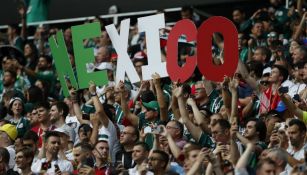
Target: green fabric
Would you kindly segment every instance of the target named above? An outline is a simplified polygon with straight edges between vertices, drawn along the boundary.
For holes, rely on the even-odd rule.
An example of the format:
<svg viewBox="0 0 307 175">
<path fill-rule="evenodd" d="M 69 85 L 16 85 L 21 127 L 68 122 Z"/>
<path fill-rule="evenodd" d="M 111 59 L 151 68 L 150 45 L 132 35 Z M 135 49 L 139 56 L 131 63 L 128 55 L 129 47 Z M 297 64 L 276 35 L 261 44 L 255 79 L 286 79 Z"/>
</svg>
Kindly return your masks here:
<svg viewBox="0 0 307 175">
<path fill-rule="evenodd" d="M 118 104 L 116 104 L 114 105 L 115 109 L 115 122 L 118 124 L 122 124 L 123 118 L 123 111 L 120 105 Z"/>
<path fill-rule="evenodd" d="M 276 10 L 275 15 L 276 18 L 280 24 L 285 24 L 289 18 L 288 15 L 288 9 L 285 8 L 285 7 L 281 7 Z"/>
<path fill-rule="evenodd" d="M 201 147 L 214 148 L 214 144 L 211 138 L 210 137 L 210 136 L 203 132 L 201 135 L 201 137 L 199 139 L 197 144 L 201 146 Z"/>
<path fill-rule="evenodd" d="M 210 111 L 213 113 L 218 113 L 220 109 L 223 105 L 223 101 L 222 97 L 219 96 L 219 92 L 217 90 L 213 90 L 211 94 L 209 95 L 210 107 Z"/>
<path fill-rule="evenodd" d="M 158 111 L 159 113 L 159 105 L 157 101 L 152 101 L 147 103 L 145 102 L 142 103 L 144 107 L 151 110 Z"/>
<path fill-rule="evenodd" d="M 51 70 L 47 70 L 45 71 L 41 71 L 37 72 L 36 77 L 36 79 L 44 81 L 49 83 L 50 89 L 50 93 L 52 93 L 54 89 L 56 80 L 56 77 L 53 71 Z"/>
<path fill-rule="evenodd" d="M 19 36 L 18 36 L 15 41 L 14 44 L 14 46 L 20 50 L 22 53 L 24 49 L 24 40 Z"/>
<path fill-rule="evenodd" d="M 48 16 L 48 8 L 50 1 L 51 0 L 29 0 L 28 3 L 27 21 L 27 23 L 33 22 L 46 21 Z"/>
<path fill-rule="evenodd" d="M 24 117 L 23 117 L 18 121 L 17 122 L 11 121 L 11 124 L 15 125 L 17 129 L 18 135 L 19 136 L 21 136 L 22 137 L 27 131 L 31 129 L 31 125 L 29 120 Z"/>
<path fill-rule="evenodd" d="M 94 106 L 90 105 L 88 105 L 84 104 L 83 106 L 82 104 L 81 110 L 82 112 L 87 114 L 94 113 L 95 113 L 95 109 Z"/>
<path fill-rule="evenodd" d="M 261 153 L 256 153 L 254 152 L 250 158 L 250 160 L 248 166 L 251 168 L 255 169 L 259 160 L 258 158 L 260 154 Z M 256 146 L 262 148 L 262 150 L 263 150 L 267 149 L 267 145 L 263 142 L 259 141 L 256 143 Z M 244 149 L 245 151 L 245 148 Z"/>
<path fill-rule="evenodd" d="M 244 21 L 244 22 L 240 24 L 240 30 L 241 32 L 245 32 L 249 33 L 250 32 L 249 29 L 251 29 L 253 22 L 253 21 L 254 20 L 250 19 L 246 21 Z"/>
<path fill-rule="evenodd" d="M 248 58 L 248 48 L 247 47 L 243 47 L 240 53 L 240 59 L 243 63 L 247 63 L 246 62 Z"/>
</svg>

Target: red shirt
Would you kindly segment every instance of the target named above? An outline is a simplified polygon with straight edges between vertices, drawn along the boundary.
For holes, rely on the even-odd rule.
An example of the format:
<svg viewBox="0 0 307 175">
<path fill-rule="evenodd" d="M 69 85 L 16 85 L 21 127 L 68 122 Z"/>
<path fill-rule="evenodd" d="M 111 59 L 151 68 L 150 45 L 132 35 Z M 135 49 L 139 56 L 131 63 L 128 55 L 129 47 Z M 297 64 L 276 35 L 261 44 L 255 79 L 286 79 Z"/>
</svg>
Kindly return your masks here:
<svg viewBox="0 0 307 175">
<path fill-rule="evenodd" d="M 38 137 L 39 137 L 39 141 L 38 148 L 41 148 L 43 139 L 43 130 L 44 129 L 40 128 L 40 126 L 36 126 L 31 129 L 31 130 L 37 133 Z M 55 129 L 56 127 L 52 125 L 48 128 L 47 132 L 48 131 L 51 131 Z"/>
</svg>

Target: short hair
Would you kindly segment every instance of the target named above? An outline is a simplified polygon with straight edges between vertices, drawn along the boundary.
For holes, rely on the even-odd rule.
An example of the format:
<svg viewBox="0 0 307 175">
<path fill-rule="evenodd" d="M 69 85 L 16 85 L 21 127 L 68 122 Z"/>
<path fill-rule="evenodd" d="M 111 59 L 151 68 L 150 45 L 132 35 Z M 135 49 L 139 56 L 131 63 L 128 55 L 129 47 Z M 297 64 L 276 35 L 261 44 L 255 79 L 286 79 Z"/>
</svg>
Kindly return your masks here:
<svg viewBox="0 0 307 175">
<path fill-rule="evenodd" d="M 140 98 L 142 102 L 144 102 L 148 103 L 152 101 L 156 100 L 156 98 L 154 94 L 151 90 L 146 90 L 142 92 L 141 91 Z"/>
<path fill-rule="evenodd" d="M 274 153 L 278 159 L 283 161 L 282 163 L 282 167 L 286 167 L 287 163 L 287 152 L 284 150 L 280 148 L 274 148 L 270 150 L 269 153 Z"/>
<path fill-rule="evenodd" d="M 270 60 L 271 56 L 271 51 L 266 47 L 262 46 L 258 46 L 256 49 L 256 50 L 260 50 L 262 55 L 265 55 L 266 57 L 265 62 L 268 62 Z"/>
<path fill-rule="evenodd" d="M 212 125 L 216 126 L 215 125 L 219 124 L 223 131 L 224 130 L 232 128 L 231 127 L 231 126 L 228 120 L 223 119 L 219 119 Z"/>
<path fill-rule="evenodd" d="M 299 129 L 300 132 L 306 132 L 306 126 L 304 122 L 298 119 L 293 119 L 289 122 L 288 126 L 289 124 L 289 127 L 295 125 L 297 125 Z"/>
<path fill-rule="evenodd" d="M 264 68 L 263 64 L 259 61 L 251 60 L 253 61 L 248 62 L 247 64 L 247 68 L 249 72 L 254 72 L 254 74 L 258 77 L 256 78 L 261 78 L 262 76 L 263 70 Z"/>
<path fill-rule="evenodd" d="M 2 147 L 0 147 L 0 157 L 5 164 L 8 164 L 9 163 L 10 155 L 7 149 Z"/>
<path fill-rule="evenodd" d="M 197 144 L 193 143 L 188 143 L 190 144 L 185 150 L 184 148 L 184 153 L 185 157 L 189 157 L 188 156 L 191 151 L 197 150 L 201 150 L 201 146 Z"/>
<path fill-rule="evenodd" d="M 193 8 L 190 6 L 183 6 L 181 10 L 183 12 L 188 12 L 193 15 Z"/>
<path fill-rule="evenodd" d="M 295 49 L 298 49 L 301 54 L 303 54 L 303 58 L 306 59 L 307 57 L 307 51 L 305 46 L 300 46 Z"/>
<path fill-rule="evenodd" d="M 251 121 L 252 121 L 256 122 L 255 127 L 257 132 L 259 132 L 259 136 L 258 134 L 259 140 L 264 142 L 266 138 L 267 128 L 264 122 L 263 121 L 256 118 L 252 118 L 248 120 L 246 124 Z"/>
<path fill-rule="evenodd" d="M 176 120 L 172 120 L 168 122 L 173 122 L 177 125 L 176 126 L 180 131 L 180 135 L 182 138 L 184 131 L 184 127 L 182 123 Z"/>
<path fill-rule="evenodd" d="M 243 8 L 241 7 L 235 7 L 234 6 L 233 11 L 239 11 L 240 13 L 245 14 L 245 12 Z"/>
<path fill-rule="evenodd" d="M 289 74 L 288 71 L 284 66 L 278 65 L 277 66 L 276 64 L 272 66 L 272 70 L 273 68 L 277 68 L 279 71 L 281 76 L 283 76 L 283 78 L 282 82 L 285 82 L 283 81 L 287 80 Z"/>
<path fill-rule="evenodd" d="M 34 153 L 31 148 L 25 147 L 21 149 L 17 151 L 16 150 L 16 154 L 20 152 L 22 152 L 24 157 L 29 158 L 31 158 L 31 163 L 30 161 L 31 165 L 34 158 Z"/>
<path fill-rule="evenodd" d="M 36 104 L 35 103 L 34 109 L 43 108 L 47 110 L 50 110 L 50 104 L 48 102 L 44 101 L 43 101 L 41 102 L 40 102 Z"/>
<path fill-rule="evenodd" d="M 276 165 L 274 161 L 269 158 L 266 158 L 261 160 L 257 163 L 256 170 L 257 170 L 261 169 L 264 164 L 270 164 L 275 166 Z"/>
<path fill-rule="evenodd" d="M 38 142 L 39 138 L 36 132 L 35 132 L 31 130 L 30 130 L 26 132 L 23 137 L 23 140 L 31 140 L 35 142 L 35 143 Z"/>
<path fill-rule="evenodd" d="M 137 127 L 130 125 L 129 125 L 125 127 L 129 127 L 133 128 L 134 132 L 133 135 L 137 137 L 136 138 L 135 142 L 137 142 L 139 139 L 139 131 Z"/>
<path fill-rule="evenodd" d="M 60 134 L 58 132 L 54 131 L 47 131 L 44 138 L 44 142 L 47 142 L 50 137 L 56 137 L 60 138 Z"/>
<path fill-rule="evenodd" d="M 161 159 L 165 161 L 165 166 L 163 168 L 165 169 L 167 167 L 169 160 L 169 156 L 166 152 L 159 150 L 153 150 L 153 153 L 157 153 L 158 154 L 163 158 Z"/>
<path fill-rule="evenodd" d="M 88 152 L 93 150 L 93 146 L 90 144 L 86 142 L 80 142 L 73 147 L 75 148 L 80 147 L 82 152 Z"/>
<path fill-rule="evenodd" d="M 41 57 L 46 59 L 46 60 L 48 64 L 52 64 L 52 58 L 48 55 L 40 55 L 39 58 L 41 58 Z"/>
<path fill-rule="evenodd" d="M 65 119 L 69 112 L 69 108 L 67 104 L 62 101 L 58 101 L 53 104 L 52 105 L 52 106 L 56 106 L 58 110 L 58 111 L 62 111 L 63 113 L 63 118 Z"/>
<path fill-rule="evenodd" d="M 38 87 L 36 86 L 32 86 L 27 90 L 29 97 L 29 101 L 27 102 L 32 103 L 37 103 L 41 101 L 43 100 L 41 99 L 44 99 L 43 91 Z"/>
<path fill-rule="evenodd" d="M 150 150 L 150 149 L 147 143 L 143 142 L 138 142 L 133 146 L 141 146 L 145 151 L 149 152 Z"/>
<path fill-rule="evenodd" d="M 5 73 L 6 72 L 10 73 L 13 78 L 15 78 L 16 81 L 17 75 L 16 71 L 15 71 L 11 69 L 8 69 L 3 72 Z"/>
</svg>

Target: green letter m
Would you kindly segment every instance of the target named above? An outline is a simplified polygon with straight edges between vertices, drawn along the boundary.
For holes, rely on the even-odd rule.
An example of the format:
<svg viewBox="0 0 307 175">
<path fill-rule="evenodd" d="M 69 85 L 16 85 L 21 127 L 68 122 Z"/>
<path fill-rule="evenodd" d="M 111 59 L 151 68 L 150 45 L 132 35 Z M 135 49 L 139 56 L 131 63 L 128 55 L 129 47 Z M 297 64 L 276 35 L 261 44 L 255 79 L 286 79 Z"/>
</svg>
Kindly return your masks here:
<svg viewBox="0 0 307 175">
<path fill-rule="evenodd" d="M 78 89 L 78 84 L 74 75 L 74 74 L 67 51 L 63 36 L 63 32 L 61 31 L 60 31 L 56 33 L 56 39 L 53 35 L 49 38 L 49 42 L 52 54 L 54 59 L 57 72 L 58 76 L 59 77 L 63 92 L 66 97 L 69 96 L 69 92 L 66 80 L 68 77 L 72 85 L 75 89 Z"/>
</svg>

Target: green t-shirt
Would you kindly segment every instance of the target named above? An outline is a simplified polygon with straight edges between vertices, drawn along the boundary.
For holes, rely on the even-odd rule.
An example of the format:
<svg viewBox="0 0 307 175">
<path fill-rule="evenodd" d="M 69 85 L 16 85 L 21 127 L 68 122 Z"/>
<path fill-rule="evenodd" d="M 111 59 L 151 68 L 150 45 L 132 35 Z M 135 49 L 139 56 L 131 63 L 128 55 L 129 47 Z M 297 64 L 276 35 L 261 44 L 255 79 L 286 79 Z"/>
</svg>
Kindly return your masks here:
<svg viewBox="0 0 307 175">
<path fill-rule="evenodd" d="M 19 136 L 21 136 L 22 137 L 27 131 L 31 129 L 31 125 L 29 120 L 24 117 L 21 117 L 19 121 L 15 121 L 11 120 L 11 124 L 15 125 L 17 129 L 18 135 Z"/>
<path fill-rule="evenodd" d="M 197 143 L 197 144 L 201 146 L 201 147 L 214 148 L 215 146 L 212 140 L 209 135 L 203 132 L 200 137 Z"/>
<path fill-rule="evenodd" d="M 51 0 L 26 0 L 28 5 L 27 18 L 27 23 L 34 22 L 46 21 L 48 16 L 48 8 L 50 1 Z"/>
</svg>

